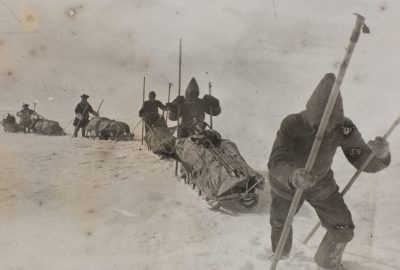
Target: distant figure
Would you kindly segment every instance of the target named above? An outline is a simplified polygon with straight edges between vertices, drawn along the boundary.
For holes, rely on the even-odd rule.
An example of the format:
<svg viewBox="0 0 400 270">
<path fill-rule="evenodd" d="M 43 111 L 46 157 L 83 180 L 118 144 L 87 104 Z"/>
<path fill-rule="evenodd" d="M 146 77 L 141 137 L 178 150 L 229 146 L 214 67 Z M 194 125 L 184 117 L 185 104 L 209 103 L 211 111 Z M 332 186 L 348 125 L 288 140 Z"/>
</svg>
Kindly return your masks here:
<svg viewBox="0 0 400 270">
<path fill-rule="evenodd" d="M 179 131 L 178 138 L 188 137 L 199 131 L 204 130 L 207 125 L 204 121 L 206 113 L 214 116 L 218 116 L 221 112 L 220 104 L 218 99 L 210 95 L 204 95 L 203 99 L 199 98 L 199 87 L 195 79 L 196 78 L 192 78 L 185 92 L 185 97 L 179 95 L 172 103 L 168 104 L 170 111 L 169 116 L 169 120 L 176 121 L 180 116 L 182 120 Z"/>
<path fill-rule="evenodd" d="M 75 127 L 74 133 L 74 137 L 77 137 L 77 133 L 81 127 L 82 133 L 82 137 L 85 137 L 85 128 L 86 126 L 89 122 L 89 113 L 95 116 L 98 116 L 98 113 L 93 110 L 92 106 L 88 103 L 87 99 L 90 97 L 84 93 L 82 96 L 81 94 L 81 102 L 77 104 L 76 108 L 75 109 L 76 118 L 74 120 L 73 124 Z"/>
<path fill-rule="evenodd" d="M 165 123 L 163 118 L 160 114 L 158 109 L 160 109 L 164 111 L 166 107 L 161 101 L 157 100 L 156 99 L 156 94 L 154 91 L 150 91 L 152 92 L 149 92 L 149 100 L 148 100 L 144 102 L 142 107 L 139 112 L 139 116 L 144 118 L 144 120 L 146 124 L 146 131 L 148 130 L 148 126 L 152 127 L 155 126 L 165 126 Z"/>
<path fill-rule="evenodd" d="M 22 110 L 17 113 L 17 115 L 20 119 L 19 123 L 20 129 L 22 129 L 24 133 L 29 132 L 31 132 L 32 124 L 33 123 L 32 119 L 34 115 L 37 115 L 37 113 L 29 108 L 29 104 L 23 104 L 22 108 L 24 108 Z"/>
</svg>

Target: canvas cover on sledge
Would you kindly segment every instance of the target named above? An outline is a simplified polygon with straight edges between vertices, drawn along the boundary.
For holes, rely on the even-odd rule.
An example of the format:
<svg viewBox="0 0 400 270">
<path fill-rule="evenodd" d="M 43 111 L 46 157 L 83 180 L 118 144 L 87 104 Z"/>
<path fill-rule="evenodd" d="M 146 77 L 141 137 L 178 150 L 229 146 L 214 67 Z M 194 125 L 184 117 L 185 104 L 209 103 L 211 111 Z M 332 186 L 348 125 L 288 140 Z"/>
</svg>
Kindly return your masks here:
<svg viewBox="0 0 400 270">
<path fill-rule="evenodd" d="M 130 141 L 134 139 L 134 134 L 130 133 L 130 128 L 126 123 L 119 121 L 111 120 L 105 117 L 95 117 L 90 120 L 86 127 L 86 136 L 93 138 L 98 138 L 102 140 L 106 140 L 125 141 Z"/>
<path fill-rule="evenodd" d="M 199 143 L 197 139 L 196 135 L 186 138 L 177 140 L 176 153 L 186 171 L 188 172 L 190 181 L 195 183 L 205 194 L 209 199 L 223 200 L 230 198 L 239 198 L 235 195 L 239 195 L 248 192 L 254 192 L 254 188 L 250 191 L 248 190 L 254 186 L 258 189 L 263 189 L 265 184 L 265 180 L 263 176 L 254 170 L 249 166 L 241 155 L 235 143 L 229 140 L 221 139 L 217 147 L 211 144 L 207 145 Z"/>
<path fill-rule="evenodd" d="M 17 125 L 15 116 L 9 113 L 5 114 L 7 115 L 3 115 L 3 119 L 1 123 L 3 125 L 5 133 L 6 132 L 10 132 L 14 133 L 18 132 L 18 123 Z"/>
<path fill-rule="evenodd" d="M 160 119 L 160 120 L 155 123 L 153 127 L 147 126 L 147 130 L 144 139 L 149 149 L 150 150 L 157 154 L 168 155 L 173 155 L 176 139 L 173 134 L 177 128 L 173 127 L 171 128 L 166 125 L 164 121 Z"/>
<path fill-rule="evenodd" d="M 44 119 L 36 119 L 32 125 L 32 128 L 35 133 L 46 135 L 66 135 L 65 131 L 62 129 L 57 121 L 50 120 Z"/>
</svg>

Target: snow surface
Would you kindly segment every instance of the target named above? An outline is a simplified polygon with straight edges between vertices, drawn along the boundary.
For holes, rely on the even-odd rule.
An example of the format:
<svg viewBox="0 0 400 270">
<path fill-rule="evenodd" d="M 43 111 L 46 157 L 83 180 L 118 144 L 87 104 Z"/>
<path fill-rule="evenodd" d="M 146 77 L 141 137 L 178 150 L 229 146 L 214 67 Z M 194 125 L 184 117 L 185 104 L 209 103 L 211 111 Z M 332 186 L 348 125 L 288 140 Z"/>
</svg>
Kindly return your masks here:
<svg viewBox="0 0 400 270">
<path fill-rule="evenodd" d="M 213 81 L 213 92 L 221 101 L 223 113 L 213 121 L 223 136 L 234 140 L 250 166 L 264 172 L 275 134 L 283 117 L 302 110 L 307 99 L 324 73 L 337 71 L 355 21 L 352 11 L 366 16 L 372 34 L 361 36 L 342 87 L 346 114 L 356 123 L 367 140 L 383 133 L 400 113 L 398 104 L 400 79 L 398 75 L 400 57 L 400 2 L 396 0 L 300 0 L 260 1 L 222 0 L 218 1 L 164 0 L 107 1 L 103 0 L 33 1 L 2 0 L 0 4 L 0 60 L 0 112 L 17 111 L 23 102 L 37 103 L 38 113 L 58 121 L 70 133 L 74 107 L 83 91 L 88 94 L 94 108 L 104 99 L 101 115 L 127 122 L 132 128 L 138 121 L 137 112 L 141 105 L 143 76 L 147 77 L 147 91 L 156 90 L 160 99 L 166 102 L 168 82 L 173 82 L 172 97 L 177 95 L 178 38 L 183 38 L 183 90 L 193 75 L 198 79 L 202 94 L 206 94 L 208 81 Z M 105 142 L 58 137 L 0 133 L 0 270 L 37 269 L 268 269 L 270 251 L 268 186 L 259 205 L 249 212 L 239 208 L 224 212 L 214 212 L 207 209 L 207 205 L 193 190 L 174 178 L 174 162 L 159 159 L 141 147 L 139 142 Z M 351 270 L 400 269 L 400 229 L 399 162 L 400 148 L 399 131 L 395 131 L 390 139 L 393 159 L 391 167 L 375 175 L 363 174 L 345 199 L 351 209 L 356 226 L 356 236 L 345 251 L 344 262 Z M 295 236 L 292 256 L 279 264 L 279 269 L 317 269 L 312 258 L 323 233 L 321 229 L 307 247 L 300 243 L 317 220 L 312 208 L 305 204 L 295 220 Z M 355 171 L 338 152 L 334 166 L 338 183 L 342 188 Z"/>
</svg>

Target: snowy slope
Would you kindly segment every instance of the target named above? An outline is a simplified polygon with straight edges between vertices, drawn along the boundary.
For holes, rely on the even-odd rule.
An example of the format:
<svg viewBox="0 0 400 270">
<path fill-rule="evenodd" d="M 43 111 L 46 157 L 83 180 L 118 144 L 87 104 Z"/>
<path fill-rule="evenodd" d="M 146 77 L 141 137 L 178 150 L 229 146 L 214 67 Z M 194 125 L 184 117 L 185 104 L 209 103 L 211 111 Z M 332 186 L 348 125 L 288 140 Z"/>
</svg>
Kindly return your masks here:
<svg viewBox="0 0 400 270">
<path fill-rule="evenodd" d="M 268 259 L 270 252 L 268 209 L 269 200 L 267 192 L 263 193 L 259 206 L 249 212 L 239 208 L 222 212 L 212 212 L 197 193 L 174 177 L 174 162 L 161 160 L 148 151 L 144 151 L 139 142 L 113 142 L 95 141 L 66 137 L 51 137 L 0 133 L 1 147 L 0 216 L 1 220 L 0 235 L 0 269 L 157 269 L 266 269 L 270 263 Z M 355 269 L 399 269 L 400 261 L 397 255 L 400 251 L 398 244 L 400 229 L 397 225 L 399 220 L 397 188 L 398 170 L 388 170 L 377 177 L 363 177 L 363 184 L 349 194 L 351 207 L 357 226 L 357 233 L 344 258 L 346 264 Z M 322 229 L 307 247 L 300 242 L 317 219 L 309 207 L 305 205 L 295 220 L 295 240 L 292 258 L 282 262 L 281 269 L 317 269 L 312 260 L 313 254 L 322 235 Z"/>
<path fill-rule="evenodd" d="M 400 60 L 399 0 L 285 0 L 273 1 L 249 0 L 192 1 L 184 0 L 122 0 L 117 2 L 93 0 L 42 1 L 4 1 L 0 3 L 1 22 L 0 27 L 0 112 L 18 110 L 22 102 L 37 103 L 38 111 L 46 117 L 57 120 L 70 133 L 74 108 L 82 92 L 89 94 L 94 108 L 104 99 L 101 115 L 128 122 L 131 127 L 138 122 L 137 111 L 141 105 L 142 77 L 147 76 L 147 90 L 156 90 L 161 100 L 166 101 L 168 82 L 174 82 L 172 97 L 177 93 L 178 40 L 183 37 L 183 89 L 193 75 L 197 78 L 203 95 L 210 80 L 214 83 L 213 92 L 221 101 L 223 113 L 213 121 L 222 135 L 235 141 L 246 160 L 255 168 L 264 171 L 275 134 L 283 117 L 301 110 L 316 84 L 325 72 L 337 72 L 355 20 L 351 13 L 358 12 L 366 16 L 372 34 L 361 36 L 342 87 L 346 114 L 356 122 L 366 140 L 382 134 L 400 112 L 398 108 L 400 78 L 397 73 Z M 270 263 L 267 258 L 270 251 L 268 215 L 268 188 L 260 206 L 250 213 L 240 212 L 235 215 L 209 211 L 203 200 L 173 177 L 173 163 L 159 160 L 149 152 L 140 150 L 140 143 L 116 143 L 0 133 L 0 269 L 267 269 Z M 356 235 L 345 254 L 345 264 L 356 270 L 400 269 L 400 230 L 399 163 L 400 149 L 399 130 L 390 138 L 393 160 L 391 167 L 375 175 L 363 175 L 346 197 L 356 224 Z M 307 247 L 300 243 L 317 219 L 313 211 L 306 204 L 295 220 L 295 234 L 293 256 L 279 265 L 281 269 L 317 269 L 311 260 L 322 235 L 322 230 Z M 343 186 L 355 171 L 339 152 L 334 165 L 339 186 Z M 25 25 L 18 23 L 10 9 Z"/>
</svg>

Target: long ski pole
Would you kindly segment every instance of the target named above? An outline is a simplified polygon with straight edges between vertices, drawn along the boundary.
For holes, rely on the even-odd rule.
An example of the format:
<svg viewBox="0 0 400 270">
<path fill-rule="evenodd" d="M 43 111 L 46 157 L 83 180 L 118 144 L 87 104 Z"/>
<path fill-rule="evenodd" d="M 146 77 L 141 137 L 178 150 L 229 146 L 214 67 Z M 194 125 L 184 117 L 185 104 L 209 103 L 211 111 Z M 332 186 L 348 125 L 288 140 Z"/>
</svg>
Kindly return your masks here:
<svg viewBox="0 0 400 270">
<path fill-rule="evenodd" d="M 342 82 L 351 58 L 353 52 L 361 32 L 361 28 L 366 34 L 368 28 L 365 25 L 365 18 L 359 14 L 355 14 L 357 17 L 356 24 L 351 36 L 350 42 L 340 68 L 328 101 L 322 117 L 320 125 L 305 167 L 305 173 L 311 173 L 318 151 L 320 146 L 336 100 L 339 93 Z M 304 189 L 297 189 L 290 207 L 280 239 L 274 255 L 270 270 L 275 270 L 279 261 L 285 244 L 296 212 Z"/>
<path fill-rule="evenodd" d="M 133 133 L 136 128 L 142 123 L 143 120 L 142 117 L 139 121 L 131 131 Z"/>
<path fill-rule="evenodd" d="M 145 99 L 145 93 L 146 81 L 146 77 L 144 77 L 143 80 L 143 101 L 142 106 L 144 105 Z M 143 146 L 144 142 L 144 138 L 145 128 L 144 121 L 142 121 L 142 134 L 141 143 Z"/>
<path fill-rule="evenodd" d="M 172 83 L 168 83 L 168 96 L 167 103 L 170 103 L 170 97 L 171 89 L 173 85 Z M 167 106 L 166 111 L 166 117 L 165 122 L 167 126 L 168 124 L 168 115 L 169 111 Z"/>
<path fill-rule="evenodd" d="M 178 96 L 182 95 L 181 94 L 181 82 L 182 64 L 182 39 L 180 39 L 179 48 L 179 62 L 178 87 Z M 179 104 L 178 107 L 178 111 L 177 130 L 177 136 L 179 139 L 180 127 L 180 119 L 181 109 Z M 178 162 L 176 159 L 175 168 L 175 176 L 179 175 L 178 174 Z"/>
<path fill-rule="evenodd" d="M 212 114 L 213 114 L 212 110 L 212 106 L 210 105 L 210 128 L 213 129 L 213 119 Z M 209 94 L 211 97 L 212 93 L 212 85 L 211 80 L 208 85 L 209 87 Z"/>
<path fill-rule="evenodd" d="M 98 115 L 99 113 L 99 112 L 104 100 L 102 98 L 102 100 L 96 112 L 97 112 Z"/>
<path fill-rule="evenodd" d="M 340 194 L 344 196 L 354 183 L 360 175 L 366 168 L 373 158 L 375 156 L 371 153 L 362 165 L 356 172 L 349 181 L 343 189 Z M 384 140 L 388 139 L 388 138 L 396 127 L 400 124 L 400 115 L 394 122 L 391 126 L 386 132 L 383 137 Z M 315 233 L 319 228 L 321 226 L 321 222 L 319 221 L 313 228 L 304 240 L 302 244 L 307 244 L 308 242 Z"/>
</svg>

